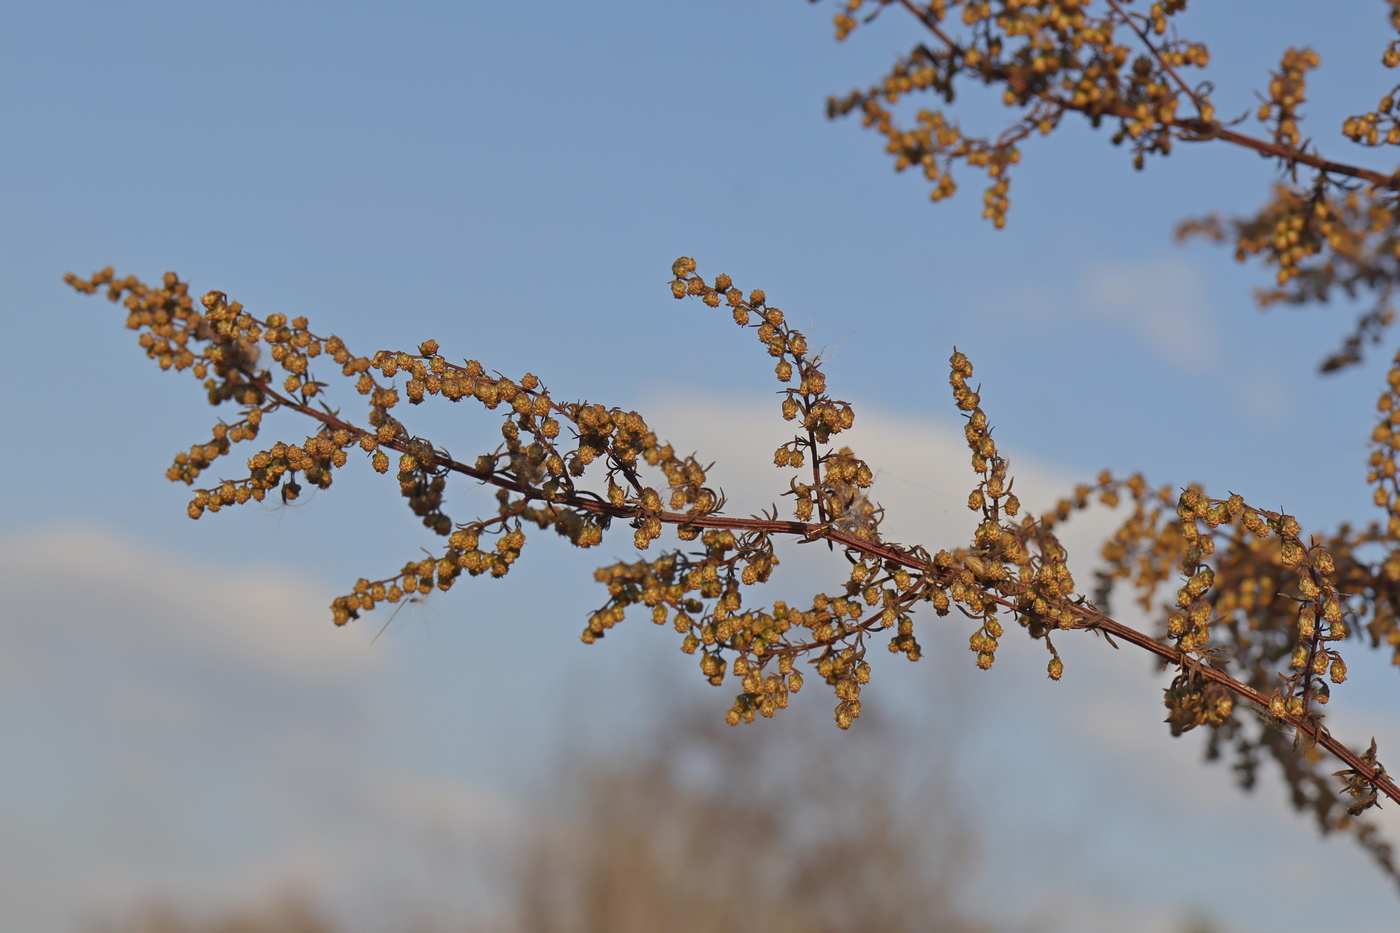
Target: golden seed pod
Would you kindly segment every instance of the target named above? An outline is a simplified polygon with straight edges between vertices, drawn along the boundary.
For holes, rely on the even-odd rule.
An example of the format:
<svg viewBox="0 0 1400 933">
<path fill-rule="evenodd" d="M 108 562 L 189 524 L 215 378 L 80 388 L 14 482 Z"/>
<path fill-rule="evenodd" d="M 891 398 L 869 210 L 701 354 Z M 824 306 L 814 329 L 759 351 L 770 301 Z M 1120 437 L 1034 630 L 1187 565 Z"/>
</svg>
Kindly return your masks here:
<svg viewBox="0 0 1400 933">
<path fill-rule="evenodd" d="M 1332 683 L 1337 684 L 1341 684 L 1346 680 L 1347 674 L 1347 669 L 1343 660 L 1338 656 L 1335 655 L 1330 667 L 1329 676 Z"/>
<path fill-rule="evenodd" d="M 1311 639 L 1315 633 L 1315 624 L 1316 616 L 1314 608 L 1310 605 L 1305 605 L 1299 610 L 1298 624 L 1299 634 L 1300 638 Z"/>
<path fill-rule="evenodd" d="M 1336 596 L 1331 596 L 1324 602 L 1323 609 L 1323 618 L 1334 626 L 1342 621 L 1342 610 L 1340 602 Z"/>
</svg>

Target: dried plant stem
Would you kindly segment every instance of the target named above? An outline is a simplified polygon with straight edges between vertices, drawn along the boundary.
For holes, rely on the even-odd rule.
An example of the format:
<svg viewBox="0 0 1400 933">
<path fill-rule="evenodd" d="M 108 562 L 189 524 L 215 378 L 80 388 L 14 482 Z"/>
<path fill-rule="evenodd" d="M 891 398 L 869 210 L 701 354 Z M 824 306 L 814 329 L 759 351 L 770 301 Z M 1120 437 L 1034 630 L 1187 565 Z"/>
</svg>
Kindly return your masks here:
<svg viewBox="0 0 1400 933">
<path fill-rule="evenodd" d="M 1307 716 L 1271 715 L 1269 698 L 1252 687 L 1174 647 L 1110 617 L 1087 604 L 1073 604 L 1068 608 L 1079 618 L 1072 628 L 1098 631 L 1148 651 L 1173 666 L 1190 668 L 1272 719 L 1287 723 L 1309 742 L 1322 747 L 1390 799 L 1400 804 L 1400 788 L 1387 776 L 1383 767 L 1364 760 L 1332 735 L 1324 726 Z M 845 549 L 913 570 L 944 586 L 951 583 L 957 571 L 945 569 L 902 548 L 893 547 L 820 522 L 707 515 L 663 511 L 651 513 L 665 524 L 703 528 L 782 535 L 807 541 L 826 540 Z M 536 501 L 545 501 L 607 517 L 628 520 L 641 515 L 635 507 L 617 506 L 597 498 L 576 494 L 550 500 L 538 489 L 492 471 L 485 471 L 436 453 L 436 467 L 466 476 Z M 254 372 L 245 369 L 244 376 L 283 407 L 300 413 L 336 430 L 346 430 L 356 437 L 372 433 L 333 414 L 283 395 Z M 1008 580 L 1009 595 L 985 594 L 1005 609 L 1015 609 L 1016 585 Z M 410 444 L 397 439 L 379 445 L 406 454 Z M 793 645 L 782 653 L 799 653 L 805 646 Z M 865 625 L 872 630 L 879 625 L 876 616 Z"/>
<path fill-rule="evenodd" d="M 1304 150 L 1283 145 L 1229 129 L 1216 120 L 1207 120 L 1197 117 L 1162 121 L 1166 126 L 1188 133 L 1191 141 L 1219 139 L 1276 159 L 1291 168 L 1299 165 L 1306 166 L 1327 174 L 1354 178 L 1382 188 L 1400 190 L 1400 175 L 1385 173 L 1355 165 L 1330 160 Z M 1092 116 L 1109 116 L 1131 120 L 1136 115 L 1132 107 L 1120 102 L 1104 106 L 1092 103 L 1081 105 L 1058 95 L 1046 93 L 1041 99 L 1057 108 Z M 1109 0 L 1109 5 L 1123 22 L 1136 34 L 1159 65 L 1199 107 L 1200 102 L 1196 94 L 1177 73 L 1143 31 L 1114 0 Z M 952 53 L 965 51 L 939 24 L 926 7 L 909 0 L 896 0 Z"/>
</svg>

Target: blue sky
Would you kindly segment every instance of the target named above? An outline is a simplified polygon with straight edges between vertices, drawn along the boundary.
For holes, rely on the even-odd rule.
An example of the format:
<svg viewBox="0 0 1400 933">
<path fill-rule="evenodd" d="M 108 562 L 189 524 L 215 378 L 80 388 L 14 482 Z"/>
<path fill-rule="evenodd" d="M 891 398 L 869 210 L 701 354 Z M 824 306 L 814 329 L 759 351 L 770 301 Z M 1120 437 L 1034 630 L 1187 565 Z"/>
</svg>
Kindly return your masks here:
<svg viewBox="0 0 1400 933">
<path fill-rule="evenodd" d="M 508 373 L 536 372 L 557 394 L 642 410 L 663 434 L 732 470 L 731 496 L 768 474 L 726 461 L 780 441 L 767 359 L 724 316 L 668 297 L 669 263 L 680 254 L 768 293 L 828 356 L 832 390 L 855 403 L 888 506 L 928 545 L 949 544 L 965 492 L 944 363 L 954 344 L 971 355 L 999 438 L 1043 497 L 1106 466 L 1284 505 L 1314 528 L 1369 515 L 1364 445 L 1386 358 L 1325 380 L 1313 368 L 1349 328 L 1352 308 L 1257 313 L 1248 294 L 1265 276 L 1207 245 L 1174 246 L 1171 226 L 1198 212 L 1246 212 L 1264 198 L 1274 170 L 1247 152 L 1188 145 L 1139 174 L 1103 135 L 1076 124 L 1027 145 L 1004 232 L 981 222 L 978 179 L 964 172 L 960 197 L 932 206 L 918 178 L 894 175 L 875 135 L 823 117 L 824 97 L 872 80 L 919 35 L 897 10 L 838 46 L 826 10 L 800 2 L 606 4 L 15 3 L 0 11 L 0 296 L 9 364 L 0 369 L 4 545 L 16 557 L 5 572 L 4 641 L 51 660 L 44 679 L 7 676 L 0 734 L 24 762 L 0 772 L 0 818 L 53 841 L 41 873 L 93 911 L 152 893 L 234 899 L 301 872 L 334 901 L 374 866 L 372 838 L 417 838 L 396 797 L 363 805 L 363 826 L 327 816 L 287 824 L 268 812 L 314 810 L 292 786 L 323 773 L 390 771 L 393 786 L 439 788 L 450 813 L 501 812 L 520 781 L 540 774 L 572 707 L 597 730 L 625 732 L 646 685 L 638 669 L 697 678 L 662 635 L 635 625 L 589 650 L 575 641 L 585 610 L 597 602 L 589 558 L 541 542 L 506 583 L 465 586 L 401 617 L 370 647 L 379 619 L 336 632 L 316 608 L 359 575 L 378 576 L 429 545 L 391 487 L 360 470 L 294 508 L 185 518 L 185 492 L 162 479 L 171 454 L 203 436 L 214 416 L 188 377 L 157 372 L 105 301 L 71 294 L 60 276 L 108 265 L 152 279 L 175 268 L 200 292 L 218 287 L 259 313 L 303 314 L 362 353 L 436 338 L 448 352 Z M 1018 771 L 1050 775 L 1031 804 L 1021 788 L 1007 787 L 986 830 L 998 840 L 1039 818 L 1038 840 L 1073 838 L 1079 871 L 1048 875 L 1026 855 L 1012 904 L 1035 910 L 1052 887 L 1116 920 L 1199 907 L 1243 929 L 1301 929 L 1311 909 L 1280 906 L 1270 877 L 1219 863 L 1252 879 L 1237 896 L 1173 874 L 1212 819 L 1233 818 L 1250 851 L 1333 861 L 1352 927 L 1382 929 L 1395 898 L 1344 845 L 1319 843 L 1273 799 L 1245 800 L 1161 730 L 1145 663 L 1100 658 L 1088 643 L 1056 694 L 1038 680 L 1043 661 L 1028 650 L 959 693 L 1005 742 L 969 738 L 966 781 L 983 789 Z M 1313 4 L 1272 0 L 1193 9 L 1183 25 L 1212 46 L 1219 110 L 1242 113 L 1287 44 L 1313 44 L 1322 54 L 1305 125 L 1329 152 L 1387 166 L 1335 140 L 1342 116 L 1368 108 L 1388 85 L 1377 61 L 1387 37 L 1382 3 Z M 265 792 L 225 811 L 215 790 L 166 809 L 145 780 L 105 781 L 112 764 L 89 729 L 200 786 L 224 770 L 228 734 Z M 174 840 L 125 865 L 121 841 L 92 846 L 90 809 L 131 805 Z M 66 930 L 74 908 L 36 882 L 0 897 L 0 926 Z M 456 409 L 413 411 L 415 429 L 460 453 L 493 444 L 493 422 Z M 272 609 L 162 584 L 165 567 L 172 582 L 233 576 L 287 595 Z M 1382 670 L 1356 685 L 1358 737 L 1395 711 L 1394 681 Z M 1185 815 L 1169 787 L 1133 792 L 1152 773 L 1201 782 L 1217 802 Z M 173 635 L 182 620 L 211 618 L 249 641 L 186 644 Z M 249 696 L 280 695 L 293 737 L 279 741 Z M 1141 710 L 1134 724 L 1075 729 L 1074 710 Z M 277 629 L 243 623 L 254 616 L 299 628 L 291 659 L 259 667 L 259 651 L 281 657 Z M 153 573 L 147 588 L 103 589 L 133 554 Z M 168 723 L 153 711 L 230 705 L 240 714 Z M 959 103 L 968 125 L 996 126 L 998 111 L 974 93 Z M 317 763 L 287 758 L 305 735 L 334 735 Z M 103 625 L 130 622 L 127 647 L 96 650 Z M 76 683 L 96 684 L 91 714 L 63 704 Z M 1133 857 L 1135 833 L 1160 838 L 1160 863 Z M 300 668 L 322 643 L 332 672 L 306 681 Z M 818 570 L 797 559 L 785 585 L 800 591 Z M 343 793 L 361 804 L 378 784 L 367 777 Z M 932 675 L 890 669 L 892 683 Z"/>
</svg>

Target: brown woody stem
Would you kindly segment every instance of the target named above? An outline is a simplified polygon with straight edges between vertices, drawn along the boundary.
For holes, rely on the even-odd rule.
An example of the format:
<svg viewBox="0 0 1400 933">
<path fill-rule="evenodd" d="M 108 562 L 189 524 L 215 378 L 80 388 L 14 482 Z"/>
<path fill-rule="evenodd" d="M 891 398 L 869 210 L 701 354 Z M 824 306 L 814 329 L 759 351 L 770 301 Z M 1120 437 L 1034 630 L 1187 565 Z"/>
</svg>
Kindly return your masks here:
<svg viewBox="0 0 1400 933">
<path fill-rule="evenodd" d="M 1190 133 L 1195 141 L 1218 139 L 1279 159 L 1290 166 L 1305 165 L 1326 174 L 1345 176 L 1368 182 L 1379 187 L 1400 190 L 1400 175 L 1388 174 L 1354 165 L 1332 161 L 1311 153 L 1227 129 L 1216 121 L 1203 121 L 1199 119 L 1175 119 L 1164 122 L 1167 126 Z M 1064 110 L 1079 112 L 1092 116 L 1104 115 L 1131 119 L 1137 117 L 1133 108 L 1121 103 L 1105 108 L 1096 104 L 1075 105 L 1071 102 L 1046 93 L 1043 98 Z M 896 0 L 951 51 L 960 51 L 960 46 L 938 26 L 927 10 L 910 0 Z M 1194 101 L 1195 95 L 1169 67 L 1169 72 Z M 1146 46 L 1160 62 L 1157 50 L 1143 37 Z M 1142 36 L 1129 20 L 1129 27 Z"/>
<path fill-rule="evenodd" d="M 808 541 L 825 540 L 864 555 L 914 570 L 941 584 L 950 583 L 957 570 L 942 568 L 907 551 L 821 523 L 661 511 L 652 514 L 665 524 L 786 535 Z M 1143 649 L 1176 666 L 1192 666 L 1200 675 L 1268 714 L 1269 698 L 1223 671 L 1200 662 L 1179 649 L 1109 617 L 1089 605 L 1070 603 L 1067 608 L 1079 619 L 1074 628 L 1100 631 Z M 613 518 L 630 519 L 640 515 L 639 509 L 576 494 L 551 498 L 528 484 L 436 454 L 435 465 L 526 497 Z M 1368 763 L 1332 736 L 1324 726 L 1303 716 L 1270 717 L 1293 726 L 1298 732 L 1325 749 L 1390 799 L 1400 804 L 1400 790 L 1379 765 Z M 270 398 L 333 429 L 344 430 L 357 437 L 372 434 L 358 426 L 278 393 L 272 386 L 247 374 Z M 1015 600 L 1020 585 L 1014 581 L 1005 581 L 1002 594 L 987 594 L 997 605 L 1019 612 Z M 378 444 L 404 454 L 410 449 L 407 442 L 398 439 Z"/>
</svg>

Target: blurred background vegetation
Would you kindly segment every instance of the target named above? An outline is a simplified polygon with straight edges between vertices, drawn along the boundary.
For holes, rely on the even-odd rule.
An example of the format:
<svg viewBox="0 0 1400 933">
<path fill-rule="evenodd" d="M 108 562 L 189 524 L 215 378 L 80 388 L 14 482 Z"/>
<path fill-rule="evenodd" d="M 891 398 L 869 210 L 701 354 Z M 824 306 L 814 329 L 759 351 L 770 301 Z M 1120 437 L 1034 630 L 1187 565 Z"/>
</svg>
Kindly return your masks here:
<svg viewBox="0 0 1400 933">
<path fill-rule="evenodd" d="M 447 920 L 431 916 L 406 916 L 396 928 L 406 933 L 713 933 L 750 930 L 775 933 L 992 933 L 1006 928 L 983 920 L 983 911 L 960 894 L 965 883 L 984 868 L 971 796 L 961 793 L 948 765 L 947 721 L 909 729 L 888 715 L 867 716 L 852 733 L 838 733 L 812 703 L 759 727 L 730 729 L 707 706 L 662 700 L 652 712 L 652 726 L 622 749 L 581 740 L 559 757 L 549 779 L 533 791 L 535 808 L 478 867 L 491 895 L 477 918 Z M 88 933 L 339 933 L 339 927 L 304 896 L 292 893 L 268 905 L 209 916 L 157 902 L 134 915 L 94 924 Z M 1204 920 L 1188 920 L 1182 933 L 1215 933 L 1219 928 Z"/>
</svg>

